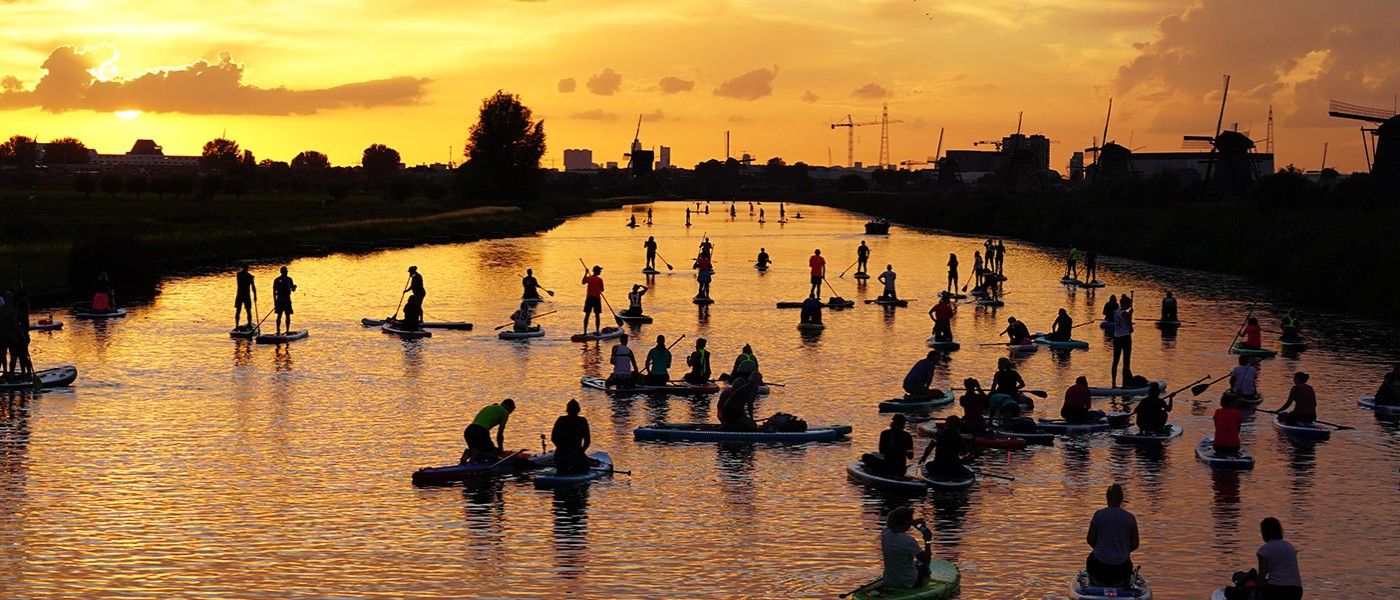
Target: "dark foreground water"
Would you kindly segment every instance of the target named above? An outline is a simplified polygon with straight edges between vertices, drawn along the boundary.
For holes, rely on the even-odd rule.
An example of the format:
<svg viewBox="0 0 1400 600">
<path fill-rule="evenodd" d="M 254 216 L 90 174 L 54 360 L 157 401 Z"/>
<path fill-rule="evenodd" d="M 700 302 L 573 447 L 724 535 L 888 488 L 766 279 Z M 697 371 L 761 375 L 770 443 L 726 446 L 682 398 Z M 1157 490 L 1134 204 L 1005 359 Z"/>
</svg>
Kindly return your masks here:
<svg viewBox="0 0 1400 600">
<path fill-rule="evenodd" d="M 656 204 L 656 226 L 626 229 L 622 210 L 581 217 L 537 236 L 293 261 L 290 270 L 299 285 L 296 321 L 312 337 L 282 348 L 230 341 L 232 274 L 171 279 L 155 302 L 112 324 L 70 322 L 62 332 L 36 335 L 35 360 L 43 366 L 73 363 L 83 372 L 74 388 L 7 400 L 0 425 L 0 597 L 415 597 L 762 598 L 832 597 L 878 575 L 881 513 L 905 501 L 847 482 L 845 464 L 873 445 L 887 421 L 874 404 L 896 394 L 906 368 L 927 351 L 928 309 L 943 281 L 948 253 L 957 251 L 966 271 L 981 240 L 894 227 L 890 237 L 862 236 L 862 217 L 829 209 L 788 206 L 806 218 L 779 225 L 775 203 L 761 226 L 742 203 L 736 220 L 718 202 L 684 229 L 681 203 Z M 1084 560 L 1086 524 L 1110 482 L 1122 482 L 1142 528 L 1143 547 L 1133 556 L 1162 598 L 1204 598 L 1233 571 L 1253 566 L 1260 518 L 1277 515 L 1298 548 L 1310 597 L 1396 597 L 1400 590 L 1388 568 L 1400 552 L 1395 516 L 1399 430 L 1354 406 L 1396 356 L 1395 331 L 1381 324 L 1334 315 L 1307 315 L 1312 350 L 1265 362 L 1260 387 L 1277 407 L 1296 369 L 1312 373 L 1324 419 L 1358 427 L 1317 445 L 1290 443 L 1261 418 L 1247 426 L 1243 439 L 1259 460 L 1252 473 L 1216 473 L 1194 460 L 1193 445 L 1209 431 L 1209 403 L 1182 402 L 1173 417 L 1188 433 L 1162 450 L 1127 449 L 1104 433 L 980 459 L 985 469 L 1016 476 L 1014 483 L 984 479 L 971 492 L 915 499 L 915 510 L 936 525 L 936 554 L 962 567 L 965 598 L 1058 598 Z M 675 270 L 657 276 L 646 307 L 657 319 L 640 333 L 710 339 L 718 372 L 746 342 L 754 344 L 769 380 L 790 384 L 761 401 L 759 413 L 794 412 L 813 424 L 848 423 L 856 428 L 851 440 L 831 444 L 737 446 L 637 443 L 631 430 L 649 422 L 711 419 L 711 401 L 678 398 L 614 400 L 579 387 L 579 376 L 604 373 L 603 347 L 567 341 L 580 325 L 580 259 L 604 266 L 610 301 L 620 309 L 630 283 L 642 283 L 642 241 L 654 234 Z M 1273 329 L 1286 303 L 1241 279 L 1104 258 L 1102 291 L 1065 290 L 1058 255 L 1015 242 L 1007 244 L 1007 307 L 991 311 L 962 306 L 953 330 L 962 343 L 939 380 L 988 379 L 1002 350 L 986 346 L 1012 315 L 1045 330 L 1061 306 L 1079 321 L 1094 318 L 1109 295 L 1134 290 L 1144 313 L 1154 313 L 1164 289 L 1176 290 L 1186 325 L 1173 337 L 1142 324 L 1135 340 L 1135 370 L 1179 388 L 1204 375 L 1224 376 L 1236 359 L 1224 352 L 1249 306 Z M 578 398 L 593 426 L 595 444 L 632 472 L 571 492 L 536 491 L 527 479 L 418 490 L 408 483 L 413 469 L 456 461 L 463 428 L 481 406 L 506 396 L 520 403 L 507 431 L 507 446 L 536 448 L 568 398 Z M 799 313 L 772 306 L 805 295 L 807 256 L 819 246 L 830 259 L 832 284 L 847 298 L 874 298 L 880 289 L 838 277 L 862 239 L 873 247 L 872 271 L 893 262 L 912 307 L 887 311 L 868 305 L 828 315 L 824 334 L 804 338 L 795 328 Z M 1076 330 L 1092 349 L 1065 353 L 1039 352 L 1016 361 L 1031 386 L 1052 391 L 1038 414 L 1055 413 L 1060 393 L 1080 373 L 1104 384 L 1112 352 L 1095 325 Z M 425 273 L 429 318 L 470 320 L 478 329 L 406 343 L 357 322 L 392 313 L 410 263 Z M 498 342 L 490 328 L 505 323 L 527 266 L 558 296 L 543 306 L 549 337 L 525 343 Z M 689 258 L 705 232 L 716 242 L 715 304 L 707 312 L 691 304 L 695 286 Z M 255 268 L 267 310 L 276 265 Z M 774 257 L 774 269 L 761 275 L 750 266 L 761 245 Z"/>
</svg>

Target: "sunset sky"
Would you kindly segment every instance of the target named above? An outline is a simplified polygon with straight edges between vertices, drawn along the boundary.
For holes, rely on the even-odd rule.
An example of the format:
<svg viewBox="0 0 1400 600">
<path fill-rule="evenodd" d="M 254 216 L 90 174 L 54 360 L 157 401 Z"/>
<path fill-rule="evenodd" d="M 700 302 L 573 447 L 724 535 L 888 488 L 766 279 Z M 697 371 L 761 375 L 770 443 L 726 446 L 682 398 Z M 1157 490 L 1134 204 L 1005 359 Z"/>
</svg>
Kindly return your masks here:
<svg viewBox="0 0 1400 600">
<path fill-rule="evenodd" d="M 0 136 L 75 137 L 104 153 L 126 152 L 136 138 L 153 138 L 171 154 L 197 154 L 205 142 L 225 132 L 260 159 L 289 160 L 300 150 L 322 150 L 337 165 L 358 163 L 364 147 L 379 142 L 398 149 L 408 165 L 456 160 L 482 100 L 499 88 L 519 95 L 544 121 L 549 143 L 544 165 L 560 166 L 565 148 L 591 148 L 597 162 L 623 159 L 641 114 L 643 145 L 673 147 L 673 162 L 686 167 L 724 154 L 724 131 L 732 132 L 732 154 L 823 164 L 845 162 L 846 131 L 828 127 L 851 113 L 858 120 L 878 120 L 882 101 L 890 103 L 893 162 L 930 158 L 942 126 L 945 151 L 1014 132 L 1018 111 L 1025 111 L 1023 131 L 1053 138 L 1052 168 L 1063 170 L 1071 152 L 1088 147 L 1103 130 L 1106 103 L 1115 98 L 1109 140 L 1144 151 L 1179 151 L 1182 134 L 1211 134 L 1219 106 L 1222 73 L 1233 75 L 1225 124 L 1236 123 L 1262 146 L 1269 104 L 1275 107 L 1277 164 L 1319 168 L 1325 141 L 1330 143 L 1328 165 L 1345 172 L 1366 168 L 1359 123 L 1327 117 L 1329 99 L 1389 109 L 1400 91 L 1400 2 L 1393 0 L 1273 0 L 1267 3 L 1232 0 L 733 0 L 468 0 L 464 1 L 258 0 L 155 2 L 148 0 L 0 0 Z M 856 128 L 856 160 L 871 164 L 878 160 L 879 126 Z M 128 121 L 113 113 L 144 111 Z"/>
</svg>

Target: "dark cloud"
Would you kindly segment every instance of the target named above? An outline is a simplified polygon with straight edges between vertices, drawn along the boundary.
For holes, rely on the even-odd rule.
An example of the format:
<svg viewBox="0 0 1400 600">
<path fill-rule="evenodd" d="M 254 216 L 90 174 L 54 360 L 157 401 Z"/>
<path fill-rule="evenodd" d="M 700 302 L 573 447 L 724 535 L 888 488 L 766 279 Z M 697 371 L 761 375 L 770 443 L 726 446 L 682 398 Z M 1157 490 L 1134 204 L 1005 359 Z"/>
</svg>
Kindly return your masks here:
<svg viewBox="0 0 1400 600">
<path fill-rule="evenodd" d="M 591 93 L 598 95 L 603 95 L 607 96 L 612 95 L 619 90 L 622 80 L 622 76 L 610 68 L 606 68 L 601 72 L 590 76 L 585 85 Z"/>
<path fill-rule="evenodd" d="M 577 81 L 573 78 L 566 78 L 558 81 L 557 86 L 557 91 L 564 93 L 573 93 L 577 87 Z"/>
<path fill-rule="evenodd" d="M 658 84 L 659 89 L 665 94 L 674 94 L 691 91 L 694 88 L 695 82 L 672 76 L 666 76 L 661 79 Z"/>
<path fill-rule="evenodd" d="M 886 88 L 874 83 L 869 83 L 857 89 L 852 92 L 852 97 L 858 99 L 883 99 L 888 98 L 892 95 Z"/>
<path fill-rule="evenodd" d="M 600 109 L 593 109 L 593 110 L 577 112 L 570 114 L 570 118 L 582 120 L 590 120 L 606 122 L 613 122 L 618 120 L 618 115 L 615 113 L 604 111 Z"/>
<path fill-rule="evenodd" d="M 771 95 L 773 91 L 772 84 L 778 73 L 778 67 L 776 65 L 771 69 L 760 68 L 741 75 L 724 82 L 713 91 L 714 95 L 728 98 L 744 100 L 754 100 Z"/>
<path fill-rule="evenodd" d="M 201 59 L 184 66 L 157 69 L 131 78 L 98 80 L 91 73 L 116 57 L 115 49 L 108 47 L 80 49 L 65 45 L 54 50 L 42 66 L 44 74 L 31 90 L 24 90 L 13 77 L 5 77 L 0 83 L 0 108 L 24 108 L 36 106 L 53 113 L 83 110 L 104 112 L 132 109 L 154 112 L 208 114 L 305 115 L 336 108 L 410 105 L 423 101 L 429 79 L 403 77 L 352 83 L 323 89 L 293 90 L 283 87 L 265 88 L 244 84 L 241 79 L 246 66 L 233 60 L 227 52 L 221 53 L 216 63 Z"/>
</svg>

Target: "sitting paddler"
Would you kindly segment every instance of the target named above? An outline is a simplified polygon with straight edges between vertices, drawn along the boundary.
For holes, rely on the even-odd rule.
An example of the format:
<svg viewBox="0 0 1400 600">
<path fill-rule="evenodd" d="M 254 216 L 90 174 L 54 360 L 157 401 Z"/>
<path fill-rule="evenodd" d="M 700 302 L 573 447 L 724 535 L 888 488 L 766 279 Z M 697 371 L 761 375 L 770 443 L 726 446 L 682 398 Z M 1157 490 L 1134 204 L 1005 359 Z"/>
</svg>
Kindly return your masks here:
<svg viewBox="0 0 1400 600">
<path fill-rule="evenodd" d="M 758 426 L 753 416 L 754 406 L 758 388 L 761 383 L 761 375 L 755 373 L 745 378 L 733 380 L 733 385 L 723 394 L 717 404 L 717 408 L 721 429 L 727 431 L 749 432 L 758 430 Z"/>
<path fill-rule="evenodd" d="M 887 264 L 887 270 L 879 275 L 877 280 L 885 286 L 879 299 L 883 300 L 894 301 L 898 299 L 895 287 L 896 275 L 892 268 L 892 264 Z"/>
<path fill-rule="evenodd" d="M 1112 322 L 1115 320 L 1115 316 L 1119 308 L 1119 304 L 1116 295 L 1110 295 L 1110 297 L 1103 307 L 1102 312 L 1104 322 Z"/>
<path fill-rule="evenodd" d="M 507 398 L 498 404 L 491 404 L 479 411 L 471 424 L 464 429 L 464 438 L 468 447 L 461 457 L 461 464 L 472 462 L 494 462 L 499 460 L 500 448 L 504 448 L 504 430 L 510 414 L 515 410 L 515 404 L 512 399 Z M 492 442 L 490 432 L 491 428 L 497 428 L 495 445 Z"/>
<path fill-rule="evenodd" d="M 1283 342 L 1292 342 L 1294 343 L 1303 341 L 1300 334 L 1301 328 L 1301 322 L 1296 316 L 1293 310 L 1289 310 L 1282 322 L 1282 329 L 1280 339 Z"/>
<path fill-rule="evenodd" d="M 589 424 L 586 418 L 580 416 L 580 404 L 572 398 L 566 405 L 566 414 L 557 418 L 551 433 L 550 440 L 555 446 L 554 460 L 557 474 L 563 475 L 587 473 L 590 467 L 589 459 L 586 454 L 586 450 L 591 444 L 591 434 Z"/>
<path fill-rule="evenodd" d="M 1386 373 L 1383 377 L 1383 382 L 1375 394 L 1374 399 L 1375 406 L 1395 406 L 1400 405 L 1400 362 L 1393 366 L 1391 371 Z"/>
<path fill-rule="evenodd" d="M 824 305 L 816 296 L 810 296 L 803 301 L 801 307 L 800 322 L 804 324 L 822 324 L 822 309 Z"/>
<path fill-rule="evenodd" d="M 657 335 L 657 344 L 648 352 L 645 363 L 646 374 L 643 378 L 644 384 L 655 386 L 665 386 L 670 382 L 669 370 L 672 360 L 672 355 L 667 347 L 664 335 Z"/>
<path fill-rule="evenodd" d="M 1125 496 L 1120 484 L 1111 484 L 1106 492 L 1107 506 L 1095 512 L 1091 520 L 1086 538 L 1087 542 L 1093 549 L 1086 560 L 1086 570 L 1093 585 L 1105 587 L 1127 587 L 1134 571 L 1130 556 L 1140 545 L 1138 526 L 1134 515 L 1121 507 Z"/>
<path fill-rule="evenodd" d="M 932 336 L 936 342 L 952 342 L 953 338 L 951 330 L 951 320 L 957 309 L 951 302 L 950 298 L 945 295 L 940 298 L 939 302 L 930 309 L 929 314 L 934 322 Z"/>
<path fill-rule="evenodd" d="M 400 325 L 405 330 L 417 330 L 421 328 L 423 317 L 422 303 L 426 293 L 422 277 L 415 266 L 410 266 L 408 270 L 410 282 L 408 287 L 403 291 L 407 293 L 412 292 L 403 308 L 404 318 Z"/>
<path fill-rule="evenodd" d="M 1261 534 L 1265 543 L 1256 551 L 1258 579 L 1261 583 L 1258 598 L 1265 600 L 1301 600 L 1304 596 L 1296 548 L 1285 540 L 1282 526 L 1278 518 L 1268 517 L 1261 521 Z"/>
<path fill-rule="evenodd" d="M 642 302 L 643 296 L 650 290 L 646 286 L 638 284 L 634 284 L 631 291 L 628 294 L 629 307 L 622 312 L 622 316 L 633 317 L 639 317 L 644 316 Z"/>
<path fill-rule="evenodd" d="M 93 312 L 98 313 L 112 312 L 116 309 L 113 289 L 110 283 L 108 274 L 104 271 L 98 274 L 91 308 Z"/>
<path fill-rule="evenodd" d="M 1221 456 L 1238 456 L 1241 444 L 1239 432 L 1245 416 L 1237 407 L 1236 397 L 1228 394 L 1222 396 L 1220 403 L 1221 407 L 1216 410 L 1213 415 L 1214 428 L 1213 449 L 1215 454 Z"/>
<path fill-rule="evenodd" d="M 930 389 L 941 353 L 936 350 L 930 350 L 926 357 L 916 362 L 908 372 L 903 382 L 903 389 L 908 399 L 924 399 L 943 395 L 940 390 Z"/>
<path fill-rule="evenodd" d="M 628 345 L 628 335 L 624 333 L 618 338 L 618 342 L 610 351 L 610 361 L 613 365 L 613 371 L 606 380 L 605 387 L 631 387 L 635 385 L 638 368 L 635 355 Z"/>
<path fill-rule="evenodd" d="M 521 279 L 523 288 L 522 297 L 523 300 L 529 300 L 533 301 L 542 299 L 538 291 L 541 287 L 538 281 L 533 275 L 532 269 L 527 269 L 527 275 Z"/>
<path fill-rule="evenodd" d="M 932 532 L 927 527 L 923 519 L 915 519 L 913 509 L 907 506 L 902 506 L 891 511 L 887 517 L 886 527 L 882 529 L 880 543 L 884 567 L 882 577 L 882 588 L 897 590 L 916 588 L 920 587 L 929 575 L 929 565 L 931 561 L 931 546 Z M 918 527 L 924 541 L 921 549 L 918 541 L 908 533 L 911 527 Z"/>
<path fill-rule="evenodd" d="M 1070 341 L 1073 327 L 1073 320 L 1067 313 L 1066 309 L 1062 308 L 1058 310 L 1058 315 L 1052 324 L 1051 333 L 1046 336 L 1047 339 L 1053 341 Z"/>
<path fill-rule="evenodd" d="M 636 216 L 632 214 L 628 223 L 628 227 L 637 227 Z"/>
<path fill-rule="evenodd" d="M 1008 317 L 1008 326 L 1001 332 L 997 335 L 1008 335 L 1008 345 L 1027 345 L 1033 343 L 1028 329 L 1024 323 L 1019 321 L 1014 317 Z"/>
<path fill-rule="evenodd" d="M 518 332 L 530 332 L 532 327 L 533 311 L 531 303 L 522 301 L 517 311 L 513 312 L 510 318 L 513 324 L 513 331 Z"/>
<path fill-rule="evenodd" d="M 1246 319 L 1246 326 L 1242 329 L 1240 334 L 1245 338 L 1240 344 L 1241 347 L 1248 349 L 1260 349 L 1262 346 L 1262 330 L 1259 325 L 1257 318 L 1251 316 Z"/>
<path fill-rule="evenodd" d="M 962 419 L 965 431 L 975 434 L 987 430 L 987 422 L 984 416 L 987 410 L 988 400 L 986 392 L 982 389 L 979 381 L 974 378 L 966 378 L 963 383 L 965 393 L 959 400 L 959 404 L 963 411 Z"/>
<path fill-rule="evenodd" d="M 720 374 L 719 381 L 730 381 L 736 379 L 743 378 L 758 371 L 758 361 L 750 345 L 746 344 L 742 349 L 741 353 L 736 357 L 732 371 L 727 374 Z"/>
<path fill-rule="evenodd" d="M 964 457 L 968 450 L 967 445 L 962 436 L 961 417 L 949 416 L 935 438 L 927 446 L 920 459 L 924 474 L 933 478 L 963 478 L 970 474 L 964 463 L 969 459 Z M 934 460 L 926 462 L 931 452 Z"/>
<path fill-rule="evenodd" d="M 1284 404 L 1278 409 L 1283 422 L 1293 425 L 1311 425 L 1316 419 L 1317 402 L 1315 391 L 1308 383 L 1309 375 L 1303 372 L 1296 372 L 1293 377 L 1294 383 Z M 1287 411 L 1291 406 L 1292 412 Z"/>
<path fill-rule="evenodd" d="M 686 364 L 691 368 L 690 372 L 683 376 L 683 380 L 691 385 L 699 386 L 708 384 L 711 378 L 710 353 L 706 348 L 707 342 L 705 338 L 697 338 L 695 345 L 695 350 L 686 358 Z"/>
<path fill-rule="evenodd" d="M 771 261 L 770 257 L 765 248 L 761 248 L 756 260 L 756 266 L 759 268 L 767 268 Z"/>
<path fill-rule="evenodd" d="M 1129 415 L 1136 415 L 1136 422 L 1140 434 L 1158 434 L 1165 431 L 1168 419 L 1168 414 L 1173 410 L 1173 397 L 1162 398 L 1159 385 L 1154 382 L 1149 384 L 1147 396 L 1140 401 Z"/>
<path fill-rule="evenodd" d="M 1092 398 L 1086 377 L 1081 375 L 1077 377 L 1075 384 L 1067 389 L 1064 395 L 1064 401 L 1060 413 L 1062 419 L 1069 423 L 1080 423 L 1096 421 L 1103 416 L 1102 411 L 1092 411 Z"/>
<path fill-rule="evenodd" d="M 1225 394 L 1240 397 L 1254 397 L 1257 392 L 1256 383 L 1259 370 L 1248 356 L 1240 355 L 1238 359 L 1238 366 L 1232 369 L 1229 375 L 1229 389 Z"/>
<path fill-rule="evenodd" d="M 1175 322 L 1179 321 L 1177 311 L 1177 301 L 1172 291 L 1168 290 L 1162 301 L 1161 314 L 1160 320 L 1164 322 Z"/>
<path fill-rule="evenodd" d="M 906 461 L 914 458 L 913 450 L 914 446 L 913 438 L 906 429 L 906 418 L 901 414 L 897 414 L 892 417 L 889 428 L 880 432 L 878 451 L 879 456 L 866 455 L 862 458 L 865 466 L 886 477 L 900 479 L 906 476 Z"/>
<path fill-rule="evenodd" d="M 998 359 L 997 371 L 994 373 L 992 385 L 990 392 L 994 394 L 1005 394 L 1015 398 L 1021 395 L 1020 391 L 1025 387 L 1025 382 L 1016 370 L 1010 359 L 1003 357 Z"/>
</svg>

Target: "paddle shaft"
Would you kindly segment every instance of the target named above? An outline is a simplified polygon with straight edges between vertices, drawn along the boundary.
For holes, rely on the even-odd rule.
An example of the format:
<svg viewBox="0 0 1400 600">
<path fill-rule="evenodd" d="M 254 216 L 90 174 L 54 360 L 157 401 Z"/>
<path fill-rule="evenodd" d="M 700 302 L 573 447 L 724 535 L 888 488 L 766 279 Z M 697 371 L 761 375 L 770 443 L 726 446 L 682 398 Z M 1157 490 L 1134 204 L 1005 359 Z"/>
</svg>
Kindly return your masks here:
<svg viewBox="0 0 1400 600">
<path fill-rule="evenodd" d="M 829 282 L 826 277 L 823 276 L 822 281 L 827 284 L 828 289 L 832 292 L 833 296 L 839 297 L 839 295 L 834 288 Z"/>
<path fill-rule="evenodd" d="M 1239 328 L 1236 335 L 1231 341 L 1230 345 L 1230 349 L 1233 349 L 1234 345 L 1234 341 L 1238 339 L 1243 333 L 1244 328 L 1248 325 L 1248 321 L 1256 305 L 1252 304 L 1251 305 L 1246 317 Z"/>
<path fill-rule="evenodd" d="M 662 262 L 667 266 L 668 270 L 674 270 L 673 266 L 657 252 L 656 255 L 659 258 L 661 258 Z"/>
<path fill-rule="evenodd" d="M 411 285 L 412 279 L 412 275 L 409 275 L 405 285 L 405 289 L 402 291 L 400 299 L 391 320 L 396 320 L 405 298 L 408 291 L 408 286 Z"/>
<path fill-rule="evenodd" d="M 1313 423 L 1330 426 L 1340 430 L 1349 430 L 1354 429 L 1354 427 L 1337 424 L 1314 419 Z M 1277 415 L 1284 414 L 1282 410 L 1272 410 L 1256 407 L 1255 410 Z"/>
<path fill-rule="evenodd" d="M 1207 375 L 1184 387 L 1168 394 L 1163 397 L 1168 398 L 1174 397 L 1177 393 L 1178 394 L 1209 378 L 1211 376 Z"/>
<path fill-rule="evenodd" d="M 844 278 L 844 275 L 853 267 L 859 262 L 858 258 L 857 261 L 853 261 L 853 263 L 844 270 L 842 272 L 837 278 Z"/>
<path fill-rule="evenodd" d="M 522 449 L 508 455 L 492 465 L 491 468 L 493 470 L 498 466 L 511 459 L 525 452 L 528 449 Z"/>
<path fill-rule="evenodd" d="M 839 595 L 838 597 L 843 599 L 869 588 L 882 581 L 883 576 L 871 581 L 848 592 Z"/>
</svg>

